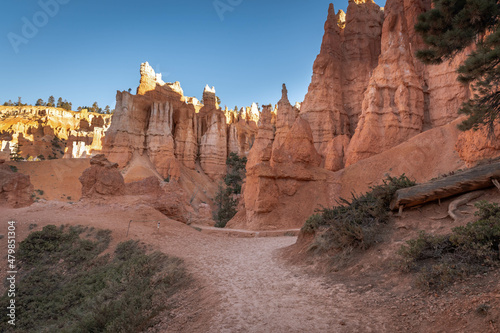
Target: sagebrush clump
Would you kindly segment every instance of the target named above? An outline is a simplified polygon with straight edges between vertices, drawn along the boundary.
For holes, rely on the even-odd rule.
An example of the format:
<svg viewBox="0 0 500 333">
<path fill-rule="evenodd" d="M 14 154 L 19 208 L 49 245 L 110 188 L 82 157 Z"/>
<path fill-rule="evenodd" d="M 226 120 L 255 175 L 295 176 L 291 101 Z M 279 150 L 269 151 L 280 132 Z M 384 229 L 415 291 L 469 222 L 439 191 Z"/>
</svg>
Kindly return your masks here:
<svg viewBox="0 0 500 333">
<path fill-rule="evenodd" d="M 306 233 L 316 232 L 316 238 L 311 248 L 318 251 L 343 250 L 351 250 L 355 248 L 366 249 L 372 245 L 377 241 L 376 235 L 380 225 L 388 222 L 390 209 L 389 206 L 395 192 L 399 189 L 407 187 L 414 186 L 415 182 L 411 180 L 403 174 L 401 177 L 388 177 L 384 180 L 382 185 L 371 187 L 371 190 L 362 196 L 357 196 L 353 194 L 351 201 L 341 198 L 338 206 L 331 208 L 324 208 L 310 217 L 302 228 L 302 231 Z"/>
<path fill-rule="evenodd" d="M 435 236 L 421 231 L 418 238 L 408 241 L 398 252 L 402 256 L 401 269 L 406 272 L 413 272 L 417 274 L 416 281 L 417 286 L 427 289 L 441 289 L 448 286 L 455 281 L 469 275 L 484 272 L 493 267 L 498 267 L 500 263 L 499 245 L 500 241 L 500 207 L 495 203 L 489 203 L 485 201 L 481 201 L 476 204 L 478 220 L 453 229 L 451 234 Z"/>
<path fill-rule="evenodd" d="M 16 280 L 16 327 L 9 325 L 5 319 L 0 322 L 0 332 L 134 332 L 145 331 L 157 321 L 157 314 L 167 309 L 169 297 L 178 291 L 188 280 L 182 261 L 157 252 L 148 254 L 135 240 L 118 244 L 113 256 L 109 254 L 101 255 L 110 243 L 111 234 L 110 230 L 98 230 L 81 227 L 65 227 L 47 226 L 41 231 L 33 232 L 21 243 L 17 254 L 18 264 L 18 272 Z M 1 307 L 6 309 L 9 299 L 7 293 L 0 300 Z"/>
</svg>

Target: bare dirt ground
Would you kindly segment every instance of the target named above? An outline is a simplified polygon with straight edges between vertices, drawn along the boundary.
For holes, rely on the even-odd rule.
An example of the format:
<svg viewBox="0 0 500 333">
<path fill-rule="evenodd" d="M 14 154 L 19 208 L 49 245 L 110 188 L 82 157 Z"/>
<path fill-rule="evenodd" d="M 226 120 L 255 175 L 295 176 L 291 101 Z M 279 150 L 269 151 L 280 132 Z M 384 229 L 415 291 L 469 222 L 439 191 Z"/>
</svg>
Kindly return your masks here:
<svg viewBox="0 0 500 333">
<path fill-rule="evenodd" d="M 37 230 L 48 224 L 86 225 L 113 230 L 111 247 L 126 239 L 129 221 L 133 219 L 128 238 L 140 240 L 165 253 L 183 258 L 195 281 L 190 289 L 178 295 L 174 301 L 176 308 L 170 318 L 165 318 L 160 330 L 167 332 L 385 332 L 391 331 L 386 310 L 370 306 L 371 300 L 367 296 L 348 290 L 344 284 L 327 283 L 324 278 L 309 275 L 300 267 L 290 266 L 279 258 L 277 250 L 293 244 L 297 237 L 239 238 L 204 234 L 180 223 L 168 219 L 148 207 L 128 207 L 121 205 L 105 205 L 89 206 L 80 202 L 73 204 L 57 202 L 37 203 L 30 207 L 17 210 L 2 208 L 0 233 L 6 235 L 7 220 L 16 220 L 18 241 L 24 239 L 30 231 Z M 0 240 L 0 249 L 7 249 L 6 237 Z M 5 262 L 1 264 L 2 272 L 6 272 Z M 370 311 L 365 311 L 366 307 L 371 307 Z M 161 228 L 156 227 L 159 220 Z"/>
<path fill-rule="evenodd" d="M 169 219 L 149 206 L 133 204 L 125 197 L 77 202 L 42 201 L 21 209 L 0 208 L 0 234 L 7 235 L 7 220 L 17 221 L 16 237 L 19 242 L 31 232 L 49 224 L 83 225 L 112 230 L 111 250 L 120 242 L 129 239 L 137 239 L 167 254 L 183 258 L 193 279 L 189 288 L 178 293 L 168 304 L 173 308 L 163 319 L 151 332 L 491 332 L 500 332 L 500 275 L 498 270 L 484 275 L 473 276 L 442 293 L 424 292 L 414 286 L 410 275 L 399 272 L 394 266 L 397 250 L 406 240 L 416 237 L 420 229 L 436 234 L 443 234 L 473 218 L 473 206 L 462 206 L 466 220 L 436 219 L 445 215 L 450 200 L 405 211 L 402 217 L 394 219 L 386 228 L 384 241 L 360 256 L 354 257 L 349 267 L 336 271 L 313 271 L 315 261 L 289 260 L 297 237 L 237 238 L 226 234 L 205 234 L 181 223 Z M 7 240 L 5 236 L 0 241 L 0 279 L 5 279 Z M 63 194 L 50 193 L 50 177 L 39 176 L 40 182 L 34 186 L 44 190 L 57 199 Z M 499 202 L 500 198 L 495 189 L 478 198 Z M 490 309 L 485 313 L 477 312 L 481 306 Z"/>
</svg>

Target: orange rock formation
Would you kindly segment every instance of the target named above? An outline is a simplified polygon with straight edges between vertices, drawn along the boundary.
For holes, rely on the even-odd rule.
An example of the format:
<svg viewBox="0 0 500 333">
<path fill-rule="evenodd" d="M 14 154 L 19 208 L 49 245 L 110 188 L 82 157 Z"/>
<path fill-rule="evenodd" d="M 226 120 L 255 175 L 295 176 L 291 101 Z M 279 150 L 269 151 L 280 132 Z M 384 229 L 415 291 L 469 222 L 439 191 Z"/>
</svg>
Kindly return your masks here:
<svg viewBox="0 0 500 333">
<path fill-rule="evenodd" d="M 31 196 L 34 190 L 34 188 L 30 181 L 30 177 L 21 173 L 13 171 L 9 165 L 5 164 L 5 160 L 0 160 L 0 206 L 5 204 L 14 208 L 18 208 L 28 206 L 32 204 L 33 200 Z"/>
<path fill-rule="evenodd" d="M 470 165 L 481 159 L 500 155 L 500 145 L 478 132 L 459 133 L 456 127 L 459 122 L 457 112 L 459 105 L 470 97 L 469 87 L 456 81 L 456 67 L 465 58 L 465 53 L 458 56 L 452 61 L 435 66 L 421 64 L 414 54 L 417 49 L 425 46 L 413 29 L 418 15 L 431 7 L 427 0 L 388 0 L 384 10 L 370 0 L 349 1 L 347 12 L 335 14 L 333 5 L 330 6 L 320 53 L 314 64 L 311 84 L 300 110 L 300 117 L 296 120 L 287 99 L 283 97 L 279 104 L 275 134 L 268 123 L 261 124 L 255 143 L 249 154 L 246 183 L 244 187 L 244 208 L 228 225 L 237 228 L 264 229 L 300 227 L 319 205 L 334 205 L 340 196 L 349 197 L 351 192 L 361 192 L 378 183 L 388 174 L 395 176 L 405 173 L 420 182 L 463 167 L 465 162 Z"/>
<path fill-rule="evenodd" d="M 77 158 L 90 156 L 99 152 L 102 147 L 101 140 L 110 123 L 111 116 L 84 111 L 78 112 L 68 111 L 58 108 L 35 106 L 16 107 L 12 106 L 0 106 L 0 134 L 2 157 L 8 159 L 15 151 L 15 147 L 19 147 L 19 155 L 24 158 L 30 156 L 35 158 L 41 155 L 46 159 L 51 158 Z"/>
<path fill-rule="evenodd" d="M 147 62 L 141 65 L 141 77 L 136 96 L 126 92 L 117 92 L 117 102 L 111 125 L 105 136 L 103 151 L 111 161 L 115 161 L 123 168 L 129 165 L 138 156 L 143 156 L 148 159 L 162 178 L 177 179 L 181 176 L 180 165 L 192 170 L 199 164 L 204 173 L 214 180 L 222 178 L 226 172 L 226 161 L 228 153 L 232 151 L 244 155 L 248 152 L 257 129 L 253 120 L 234 118 L 234 111 L 224 111 L 218 106 L 214 88 L 206 87 L 203 93 L 203 105 L 194 98 L 185 97 L 179 82 L 171 83 L 162 82 L 161 74 L 156 74 Z"/>
</svg>

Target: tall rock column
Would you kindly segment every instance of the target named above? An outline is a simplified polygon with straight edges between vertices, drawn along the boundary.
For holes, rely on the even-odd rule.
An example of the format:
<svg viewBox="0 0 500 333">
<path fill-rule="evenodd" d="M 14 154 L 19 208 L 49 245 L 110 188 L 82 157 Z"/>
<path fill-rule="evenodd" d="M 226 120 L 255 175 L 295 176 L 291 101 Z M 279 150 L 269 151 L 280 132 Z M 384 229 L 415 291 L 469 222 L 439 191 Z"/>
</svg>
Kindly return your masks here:
<svg viewBox="0 0 500 333">
<path fill-rule="evenodd" d="M 376 4 L 371 0 L 350 0 L 345 18 L 345 27 L 343 31 L 342 54 L 343 83 L 341 87 L 343 95 L 343 106 L 350 120 L 350 131 L 349 136 L 353 135 L 358 123 L 359 117 L 362 111 L 362 104 L 363 96 L 371 76 L 378 63 L 378 59 L 381 52 L 381 37 L 384 18 L 384 11 Z"/>
<path fill-rule="evenodd" d="M 146 103 L 127 92 L 117 92 L 115 111 L 113 115 L 111 124 L 105 135 L 103 142 L 103 147 L 102 151 L 106 156 L 110 160 L 117 163 L 122 168 L 128 164 L 132 157 L 134 151 L 137 151 L 141 156 L 145 151 L 145 137 L 147 129 L 148 115 L 146 108 L 149 108 L 149 103 Z"/>
<path fill-rule="evenodd" d="M 301 107 L 301 115 L 305 120 L 309 122 L 312 132 L 316 149 L 321 155 L 325 154 L 326 144 L 336 136 L 349 133 L 349 117 L 343 107 L 342 92 L 341 88 L 343 83 L 342 64 L 342 60 L 341 31 L 338 25 L 333 5 L 332 3 L 329 8 L 328 16 L 325 26 L 325 32 L 321 46 L 321 50 L 314 63 L 312 81 L 309 87 L 308 92 Z"/>
<path fill-rule="evenodd" d="M 253 146 L 249 153 L 246 167 L 247 175 L 244 191 L 244 199 L 246 211 L 246 220 L 253 221 L 258 214 L 271 212 L 278 204 L 278 189 L 274 179 L 274 173 L 270 166 L 274 136 L 273 129 L 271 122 L 272 115 L 270 104 L 263 107 L 259 124 L 259 129 Z"/>
<path fill-rule="evenodd" d="M 382 40 L 382 53 L 379 59 L 379 63 L 371 78 L 363 100 L 362 111 L 356 131 L 349 145 L 346 161 L 346 166 L 353 164 L 360 160 L 382 152 L 399 144 L 420 133 L 423 129 L 424 111 L 424 100 L 423 83 L 415 68 L 409 40 L 407 23 L 403 3 L 393 1 L 388 3 L 387 14 L 383 27 Z"/>
<path fill-rule="evenodd" d="M 149 126 L 146 135 L 146 139 L 148 150 L 148 154 L 157 171 L 165 178 L 178 175 L 174 151 L 174 140 L 172 135 L 173 119 L 173 107 L 169 102 L 163 103 L 154 102 L 151 108 L 149 120 Z"/>
<path fill-rule="evenodd" d="M 203 94 L 204 105 L 197 115 L 197 129 L 199 141 L 199 147 L 200 163 L 203 170 L 212 180 L 216 180 L 222 178 L 226 173 L 227 145 L 227 129 L 226 118 L 224 112 L 218 108 L 216 100 L 215 89 L 207 86 Z"/>
<path fill-rule="evenodd" d="M 284 141 L 288 132 L 289 132 L 295 121 L 298 115 L 296 108 L 292 107 L 288 99 L 288 92 L 285 84 L 283 84 L 282 93 L 282 97 L 278 103 L 278 106 L 276 122 L 276 130 L 275 137 L 273 145 L 273 149 L 279 148 Z"/>
<path fill-rule="evenodd" d="M 182 164 L 191 169 L 195 169 L 196 157 L 198 150 L 198 144 L 196 135 L 197 127 L 195 108 L 192 104 L 185 104 L 185 107 L 178 110 L 174 114 L 175 134 L 174 132 L 175 146 L 175 156 Z"/>
</svg>

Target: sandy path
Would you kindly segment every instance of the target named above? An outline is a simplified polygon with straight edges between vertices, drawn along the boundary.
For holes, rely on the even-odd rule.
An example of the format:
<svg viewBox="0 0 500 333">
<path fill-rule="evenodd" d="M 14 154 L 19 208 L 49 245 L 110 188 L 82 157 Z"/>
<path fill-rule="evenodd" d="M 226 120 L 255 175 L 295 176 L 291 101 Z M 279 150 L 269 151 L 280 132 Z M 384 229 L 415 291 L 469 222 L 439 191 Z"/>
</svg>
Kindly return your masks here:
<svg viewBox="0 0 500 333">
<path fill-rule="evenodd" d="M 0 233 L 5 234 L 6 220 L 15 219 L 18 223 L 19 240 L 24 238 L 30 231 L 28 227 L 32 222 L 37 224 L 36 231 L 48 224 L 83 224 L 113 230 L 113 245 L 128 238 L 137 239 L 147 243 L 167 254 L 183 258 L 189 271 L 195 279 L 195 284 L 190 290 L 179 295 L 178 308 L 174 310 L 173 318 L 166 319 L 167 332 L 359 332 L 387 332 L 394 331 L 385 326 L 390 320 L 385 309 L 376 305 L 378 297 L 369 291 L 362 294 L 348 290 L 344 284 L 327 283 L 321 278 L 308 275 L 301 268 L 286 264 L 278 257 L 277 250 L 295 243 L 296 237 L 238 238 L 201 233 L 180 223 L 168 219 L 147 207 L 98 206 L 74 205 L 49 203 L 18 210 L 2 210 Z M 162 220 L 160 229 L 156 229 L 156 222 L 134 223 L 127 238 L 126 234 L 129 219 L 139 220 Z M 6 248 L 5 237 L 0 242 L 1 249 Z"/>
<path fill-rule="evenodd" d="M 162 243 L 163 237 L 157 236 L 162 251 L 184 258 L 193 274 L 208 282 L 219 299 L 215 314 L 207 332 L 386 332 L 383 317 L 377 310 L 364 313 L 361 309 L 366 306 L 359 294 L 351 293 L 343 285 L 327 284 L 320 278 L 311 277 L 300 270 L 284 264 L 276 255 L 276 250 L 291 245 L 296 241 L 296 237 L 256 238 L 234 238 L 211 236 L 205 236 L 197 242 L 191 242 L 187 239 L 171 239 Z"/>
</svg>

